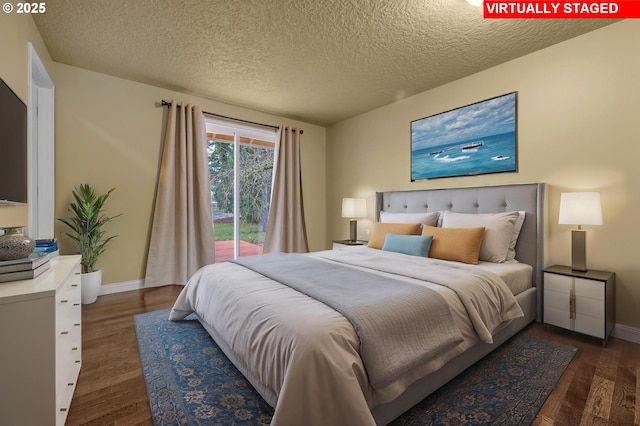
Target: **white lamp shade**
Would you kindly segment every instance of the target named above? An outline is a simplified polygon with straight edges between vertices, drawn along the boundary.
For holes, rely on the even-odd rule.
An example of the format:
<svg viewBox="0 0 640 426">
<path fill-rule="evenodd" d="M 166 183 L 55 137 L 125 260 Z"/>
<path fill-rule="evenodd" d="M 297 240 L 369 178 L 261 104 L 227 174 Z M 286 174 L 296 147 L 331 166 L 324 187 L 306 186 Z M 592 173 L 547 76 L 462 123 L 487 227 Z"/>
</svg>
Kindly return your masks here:
<svg viewBox="0 0 640 426">
<path fill-rule="evenodd" d="M 602 216 L 600 192 L 573 192 L 571 193 L 561 193 L 559 216 L 558 224 L 581 225 L 602 225 Z"/>
<path fill-rule="evenodd" d="M 366 200 L 363 198 L 342 198 L 342 217 L 349 218 L 357 218 L 366 217 L 367 213 L 366 206 Z"/>
</svg>

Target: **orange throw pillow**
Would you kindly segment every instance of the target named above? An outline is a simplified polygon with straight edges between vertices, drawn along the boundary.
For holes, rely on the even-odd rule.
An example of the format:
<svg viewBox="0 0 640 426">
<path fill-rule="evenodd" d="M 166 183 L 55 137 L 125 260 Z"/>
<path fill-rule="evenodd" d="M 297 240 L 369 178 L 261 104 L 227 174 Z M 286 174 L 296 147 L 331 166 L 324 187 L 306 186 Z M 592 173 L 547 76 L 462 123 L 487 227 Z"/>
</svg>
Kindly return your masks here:
<svg viewBox="0 0 640 426">
<path fill-rule="evenodd" d="M 429 257 L 445 260 L 455 261 L 470 264 L 478 264 L 478 258 L 485 230 L 485 227 L 467 228 L 443 228 L 439 227 L 423 226 L 422 235 L 425 236 L 432 235 L 433 239 L 429 255 Z"/>
<path fill-rule="evenodd" d="M 391 233 L 399 235 L 417 235 L 422 224 L 412 224 L 388 223 L 375 222 L 373 230 L 367 247 L 378 249 L 382 249 L 387 233 Z"/>
</svg>

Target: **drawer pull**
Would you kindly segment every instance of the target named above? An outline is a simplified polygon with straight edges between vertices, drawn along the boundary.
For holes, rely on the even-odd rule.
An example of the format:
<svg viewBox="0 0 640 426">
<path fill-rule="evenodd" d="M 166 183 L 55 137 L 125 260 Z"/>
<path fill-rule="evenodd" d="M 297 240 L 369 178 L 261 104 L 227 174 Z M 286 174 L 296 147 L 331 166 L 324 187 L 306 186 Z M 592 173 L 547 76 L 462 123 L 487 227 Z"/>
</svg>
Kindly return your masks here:
<svg viewBox="0 0 640 426">
<path fill-rule="evenodd" d="M 80 304 L 78 303 L 74 303 L 73 306 L 80 306 Z"/>
<path fill-rule="evenodd" d="M 61 335 L 67 335 L 70 333 L 67 331 L 63 331 L 62 330 Z"/>
<path fill-rule="evenodd" d="M 66 300 L 61 300 L 61 303 L 67 303 L 70 301 Z"/>
<path fill-rule="evenodd" d="M 575 319 L 576 317 L 576 301 L 575 290 L 571 288 L 570 297 L 570 319 Z"/>
<path fill-rule="evenodd" d="M 71 287 L 78 287 L 78 284 L 72 284 Z"/>
<path fill-rule="evenodd" d="M 74 326 L 77 326 L 75 327 L 82 325 L 79 323 L 75 323 Z"/>
<path fill-rule="evenodd" d="M 78 350 L 78 347 L 74 347 L 73 346 L 72 351 L 74 351 Z"/>
<path fill-rule="evenodd" d="M 68 386 L 74 386 L 74 384 L 75 383 L 72 382 L 68 383 Z"/>
<path fill-rule="evenodd" d="M 61 407 L 60 412 L 66 412 L 67 410 L 67 408 L 62 408 Z"/>
<path fill-rule="evenodd" d="M 80 360 L 76 360 L 75 363 L 80 363 L 81 361 Z"/>
</svg>

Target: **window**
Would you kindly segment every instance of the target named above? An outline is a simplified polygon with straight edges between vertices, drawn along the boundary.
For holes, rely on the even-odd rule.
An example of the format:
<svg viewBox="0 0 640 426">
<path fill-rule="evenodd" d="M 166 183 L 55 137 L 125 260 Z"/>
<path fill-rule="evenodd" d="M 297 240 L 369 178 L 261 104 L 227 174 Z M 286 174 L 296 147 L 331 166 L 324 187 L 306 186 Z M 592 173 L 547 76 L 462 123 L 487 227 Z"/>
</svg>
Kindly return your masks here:
<svg viewBox="0 0 640 426">
<path fill-rule="evenodd" d="M 262 250 L 269 212 L 277 129 L 210 116 L 205 116 L 208 145 L 209 166 L 211 178 L 211 197 L 214 226 L 216 263 L 242 256 L 261 254 Z"/>
</svg>

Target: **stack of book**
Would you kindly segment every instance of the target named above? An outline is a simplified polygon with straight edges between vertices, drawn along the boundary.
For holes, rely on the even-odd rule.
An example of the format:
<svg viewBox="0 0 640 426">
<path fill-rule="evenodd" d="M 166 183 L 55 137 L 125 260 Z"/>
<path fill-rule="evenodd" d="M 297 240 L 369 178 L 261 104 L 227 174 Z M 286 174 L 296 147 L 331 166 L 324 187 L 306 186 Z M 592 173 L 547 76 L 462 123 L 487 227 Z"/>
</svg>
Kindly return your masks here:
<svg viewBox="0 0 640 426">
<path fill-rule="evenodd" d="M 58 254 L 58 246 L 57 239 L 53 238 L 54 239 L 40 239 L 36 240 L 36 244 L 35 248 L 34 253 L 38 253 L 42 252 L 46 253 L 50 253 L 52 257 Z"/>
<path fill-rule="evenodd" d="M 4 261 L 0 261 L 0 283 L 5 282 L 29 279 L 35 278 L 50 268 L 50 254 L 42 252 L 37 253 L 33 252 L 28 258 Z"/>
</svg>

